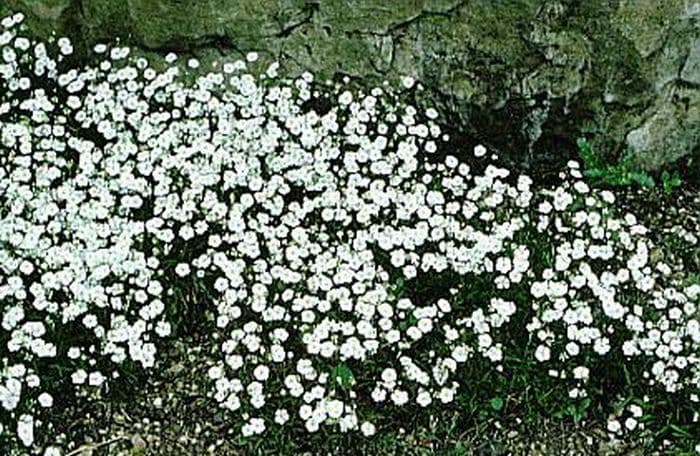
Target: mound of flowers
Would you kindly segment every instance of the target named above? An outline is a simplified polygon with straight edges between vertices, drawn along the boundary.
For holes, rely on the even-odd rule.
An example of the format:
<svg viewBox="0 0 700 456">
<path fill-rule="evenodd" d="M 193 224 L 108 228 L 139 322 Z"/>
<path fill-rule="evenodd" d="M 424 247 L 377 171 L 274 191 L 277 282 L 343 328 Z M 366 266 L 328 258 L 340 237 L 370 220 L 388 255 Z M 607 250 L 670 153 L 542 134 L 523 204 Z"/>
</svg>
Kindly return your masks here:
<svg viewBox="0 0 700 456">
<path fill-rule="evenodd" d="M 365 92 L 315 81 L 309 72 L 294 80 L 278 78 L 275 63 L 260 78 L 246 72 L 256 53 L 185 83 L 173 54 L 165 71 L 156 71 L 145 58 L 131 58 L 129 48 L 99 45 L 93 50 L 100 62 L 80 68 L 71 67 L 72 44 L 65 37 L 46 44 L 22 37 L 21 14 L 2 19 L 0 52 L 0 443 L 9 452 L 59 455 L 70 442 L 63 442 L 52 411 L 76 402 L 109 398 L 113 384 L 132 371 L 147 373 L 160 367 L 162 348 L 195 327 L 219 348 L 207 367 L 210 391 L 241 438 L 256 438 L 275 426 L 313 434 L 322 429 L 374 436 L 403 408 L 424 415 L 453 403 L 471 383 L 464 369 L 468 363 L 507 374 L 516 368 L 511 359 L 529 359 L 543 376 L 564 386 L 570 402 L 588 399 L 611 379 L 629 375 L 648 398 L 673 397 L 687 422 L 696 422 L 700 390 L 700 284 L 683 281 L 681 265 L 652 261 L 653 241 L 634 215 L 617 210 L 613 192 L 588 188 L 576 162 L 570 162 L 557 187 L 536 187 L 530 177 L 507 170 L 482 145 L 470 150 L 451 150 L 433 109 L 423 111 L 402 100 L 389 84 Z M 641 428 L 642 406 L 633 402 L 607 425 L 613 435 Z M 415 82 L 405 77 L 404 88 L 411 89 Z M 692 233 L 683 242 L 698 243 Z"/>
</svg>

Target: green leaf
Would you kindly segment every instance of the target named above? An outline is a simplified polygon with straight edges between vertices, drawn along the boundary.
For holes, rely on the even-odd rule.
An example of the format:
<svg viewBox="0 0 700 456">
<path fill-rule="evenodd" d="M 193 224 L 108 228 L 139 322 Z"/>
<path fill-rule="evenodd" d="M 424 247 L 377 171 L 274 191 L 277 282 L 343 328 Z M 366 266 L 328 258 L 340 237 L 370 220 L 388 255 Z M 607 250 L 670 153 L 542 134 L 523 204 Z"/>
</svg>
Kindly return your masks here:
<svg viewBox="0 0 700 456">
<path fill-rule="evenodd" d="M 490 404 L 493 410 L 498 411 L 499 411 L 503 408 L 504 402 L 502 398 L 500 397 L 495 397 L 490 400 Z"/>
<path fill-rule="evenodd" d="M 469 454 L 466 448 L 462 442 L 458 441 L 455 446 L 454 451 L 455 456 L 460 456 Z"/>
<path fill-rule="evenodd" d="M 639 172 L 634 172 L 630 173 L 630 178 L 634 181 L 643 186 L 649 188 L 654 186 L 654 182 L 653 178 L 643 171 Z"/>
<path fill-rule="evenodd" d="M 395 282 L 391 291 L 392 295 L 397 299 L 399 299 L 403 297 L 405 286 L 405 281 L 403 277 L 397 277 L 396 281 Z"/>
<path fill-rule="evenodd" d="M 622 158 L 621 157 L 620 163 L 623 167 L 627 167 L 632 161 L 634 154 L 632 150 L 628 148 L 625 151 Z"/>
<path fill-rule="evenodd" d="M 332 379 L 341 387 L 346 389 L 351 387 L 355 383 L 355 379 L 352 372 L 349 367 L 341 363 L 334 367 L 331 373 Z"/>
<path fill-rule="evenodd" d="M 590 398 L 584 398 L 575 408 L 574 413 L 571 415 L 576 423 L 580 422 L 586 415 L 586 412 L 589 407 L 591 402 Z"/>
<path fill-rule="evenodd" d="M 674 170 L 672 175 L 667 171 L 663 171 L 661 176 L 663 188 L 664 192 L 667 194 L 671 193 L 675 188 L 679 187 L 682 183 L 678 170 Z"/>
<path fill-rule="evenodd" d="M 616 186 L 628 185 L 631 181 L 630 180 L 629 174 L 624 171 L 620 166 L 611 166 L 601 170 L 602 174 L 599 179 L 606 184 Z"/>
<path fill-rule="evenodd" d="M 606 171 L 604 169 L 596 168 L 590 168 L 592 169 L 588 169 L 584 170 L 583 174 L 588 177 L 595 178 L 600 178 L 606 175 Z"/>
<path fill-rule="evenodd" d="M 579 138 L 577 141 L 577 145 L 583 159 L 585 163 L 586 168 L 598 168 L 600 164 L 599 159 L 592 149 L 588 141 L 584 138 Z"/>
<path fill-rule="evenodd" d="M 692 437 L 690 433 L 685 429 L 684 429 L 677 425 L 673 424 L 669 424 L 668 427 L 672 430 L 674 434 L 683 436 L 684 437 Z"/>
</svg>

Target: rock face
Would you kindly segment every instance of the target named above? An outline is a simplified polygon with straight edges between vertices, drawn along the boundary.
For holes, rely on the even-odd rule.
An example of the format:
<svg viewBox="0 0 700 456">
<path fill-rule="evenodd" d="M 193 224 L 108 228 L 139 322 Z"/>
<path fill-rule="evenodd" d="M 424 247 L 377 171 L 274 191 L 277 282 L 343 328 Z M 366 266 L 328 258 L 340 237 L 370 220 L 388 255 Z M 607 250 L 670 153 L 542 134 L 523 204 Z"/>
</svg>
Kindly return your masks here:
<svg viewBox="0 0 700 456">
<path fill-rule="evenodd" d="M 7 7 L 27 12 L 32 30 L 44 37 L 54 29 L 83 43 L 86 49 L 96 42 L 117 37 L 151 51 L 179 50 L 207 56 L 215 52 L 236 54 L 257 50 L 265 61 L 279 60 L 285 73 L 292 76 L 308 69 L 323 79 L 338 74 L 351 75 L 371 84 L 400 75 L 412 75 L 427 88 L 420 100 L 438 105 L 451 124 L 479 139 L 525 169 L 547 169 L 574 155 L 576 138 L 586 135 L 596 149 L 616 158 L 625 147 L 632 147 L 639 164 L 651 169 L 700 151 L 700 0 L 621 0 L 601 1 L 547 0 L 404 0 L 391 2 L 375 0 L 6 0 Z"/>
</svg>

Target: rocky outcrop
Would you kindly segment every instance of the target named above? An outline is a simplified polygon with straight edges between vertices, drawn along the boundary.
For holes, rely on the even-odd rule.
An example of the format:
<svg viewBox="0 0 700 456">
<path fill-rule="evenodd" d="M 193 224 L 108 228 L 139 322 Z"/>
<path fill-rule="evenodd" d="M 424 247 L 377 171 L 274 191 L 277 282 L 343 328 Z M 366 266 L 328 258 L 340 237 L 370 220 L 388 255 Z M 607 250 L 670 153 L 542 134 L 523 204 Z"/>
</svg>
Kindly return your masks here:
<svg viewBox="0 0 700 456">
<path fill-rule="evenodd" d="M 257 51 L 263 63 L 278 59 L 289 76 L 308 70 L 325 79 L 343 73 L 371 84 L 400 75 L 412 75 L 427 88 L 418 100 L 438 106 L 448 121 L 468 134 L 474 135 L 525 169 L 547 169 L 575 154 L 575 139 L 585 134 L 597 149 L 615 158 L 626 147 L 631 147 L 639 164 L 651 169 L 700 151 L 700 0 L 627 0 L 605 1 L 545 0 L 411 0 L 400 1 L 366 0 L 7 0 L 7 7 L 27 12 L 33 31 L 45 37 L 54 29 L 83 43 L 86 50 L 96 42 L 117 37 L 151 51 L 179 50 L 206 57 Z"/>
</svg>

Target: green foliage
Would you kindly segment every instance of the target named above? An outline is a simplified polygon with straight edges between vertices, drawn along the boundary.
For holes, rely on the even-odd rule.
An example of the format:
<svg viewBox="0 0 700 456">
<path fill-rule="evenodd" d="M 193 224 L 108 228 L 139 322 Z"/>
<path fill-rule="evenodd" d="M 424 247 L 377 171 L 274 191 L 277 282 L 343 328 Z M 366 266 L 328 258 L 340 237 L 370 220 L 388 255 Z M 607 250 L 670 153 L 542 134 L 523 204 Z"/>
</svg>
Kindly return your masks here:
<svg viewBox="0 0 700 456">
<path fill-rule="evenodd" d="M 393 286 L 390 289 L 390 294 L 397 300 L 403 298 L 405 291 L 405 280 L 402 276 L 398 276 L 394 282 Z"/>
<path fill-rule="evenodd" d="M 496 397 L 495 397 L 490 400 L 490 404 L 492 409 L 497 412 L 501 410 L 502 409 L 504 405 L 504 401 L 502 397 L 498 396 Z"/>
<path fill-rule="evenodd" d="M 353 374 L 349 367 L 341 363 L 334 367 L 331 373 L 332 379 L 342 388 L 346 389 L 351 388 L 355 381 Z"/>
<path fill-rule="evenodd" d="M 570 417 L 577 424 L 581 422 L 586 416 L 591 403 L 591 398 L 583 398 L 583 399 L 576 401 L 567 400 L 565 406 L 553 414 L 557 418 Z"/>
<path fill-rule="evenodd" d="M 678 170 L 676 170 L 670 175 L 668 171 L 664 171 L 661 176 L 663 188 L 665 193 L 670 194 L 683 183 L 679 175 Z"/>
<path fill-rule="evenodd" d="M 645 171 L 634 167 L 633 160 L 633 152 L 628 148 L 619 162 L 615 164 L 608 164 L 600 155 L 593 151 L 591 146 L 585 138 L 579 138 L 577 144 L 585 165 L 584 175 L 589 178 L 594 185 L 611 186 L 627 186 L 635 184 L 645 188 L 650 188 L 655 186 L 654 179 Z"/>
<path fill-rule="evenodd" d="M 585 138 L 579 138 L 577 141 L 577 146 L 579 147 L 579 151 L 584 161 L 585 165 L 587 169 L 599 169 L 603 165 L 601 157 L 595 153 L 594 153 L 590 144 Z"/>
<path fill-rule="evenodd" d="M 593 150 L 590 143 L 584 138 L 578 138 L 577 145 L 585 166 L 584 174 L 594 186 L 624 186 L 637 185 L 644 188 L 652 188 L 656 186 L 655 179 L 647 172 L 636 167 L 633 162 L 633 154 L 630 148 L 626 150 L 619 162 L 612 164 L 608 163 L 602 156 Z M 670 172 L 666 169 L 658 176 L 663 192 L 668 195 L 672 193 L 681 186 L 683 182 L 677 169 Z"/>
</svg>

